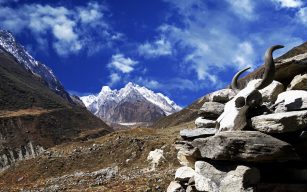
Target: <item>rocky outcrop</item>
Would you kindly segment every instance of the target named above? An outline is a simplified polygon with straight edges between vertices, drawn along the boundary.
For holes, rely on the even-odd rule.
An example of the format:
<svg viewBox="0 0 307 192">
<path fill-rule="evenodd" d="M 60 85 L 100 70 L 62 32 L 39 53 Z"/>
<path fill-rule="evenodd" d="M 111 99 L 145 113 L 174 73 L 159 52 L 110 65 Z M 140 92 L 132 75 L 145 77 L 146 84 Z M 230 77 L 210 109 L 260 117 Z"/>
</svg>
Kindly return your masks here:
<svg viewBox="0 0 307 192">
<path fill-rule="evenodd" d="M 199 139 L 195 139 L 192 144 L 195 148 L 199 149 L 202 158 L 206 158 L 214 160 L 240 161 L 251 162 L 285 161 L 294 160 L 298 159 L 293 147 L 285 142 L 268 135 L 255 131 L 230 131 L 226 132 L 221 132 L 211 137 Z"/>
<path fill-rule="evenodd" d="M 301 192 L 306 191 L 306 187 L 307 177 L 307 92 L 304 86 L 304 75 L 293 77 L 307 71 L 307 54 L 301 52 L 300 55 L 291 55 L 291 58 L 279 58 L 276 67 L 276 81 L 258 92 L 253 90 L 253 85 L 260 80 L 253 81 L 249 84 L 251 88 L 247 95 L 255 100 L 243 113 L 237 114 L 244 120 L 244 124 L 238 129 L 234 129 L 234 125 L 229 124 L 229 129 L 218 129 L 221 125 L 220 117 L 227 121 L 232 112 L 227 110 L 229 98 L 233 98 L 232 107 L 242 111 L 248 101 L 247 97 L 240 98 L 241 92 L 235 96 L 225 90 L 217 91 L 208 95 L 198 113 L 198 117 L 195 121 L 196 129 L 184 129 L 179 133 L 183 141 L 176 141 L 176 148 L 178 152 L 177 157 L 181 165 L 190 167 L 189 173 L 195 173 L 190 175 L 186 174 L 183 179 L 175 179 L 177 188 L 181 190 L 192 191 L 231 192 L 247 192 L 278 191 Z M 240 80 L 241 85 L 248 83 L 250 76 Z M 251 75 L 259 77 L 263 74 L 256 70 Z M 179 168 L 177 172 L 182 172 L 184 168 Z M 216 120 L 218 114 L 222 115 Z M 285 87 L 289 88 L 285 92 Z"/>
<path fill-rule="evenodd" d="M 38 145 L 35 146 L 31 143 L 33 142 L 28 142 L 27 144 L 18 148 L 11 149 L 7 148 L 2 148 L 0 152 L 0 168 L 4 168 L 9 166 L 14 163 L 20 160 L 23 160 L 33 158 L 45 151 L 44 148 Z"/>
</svg>

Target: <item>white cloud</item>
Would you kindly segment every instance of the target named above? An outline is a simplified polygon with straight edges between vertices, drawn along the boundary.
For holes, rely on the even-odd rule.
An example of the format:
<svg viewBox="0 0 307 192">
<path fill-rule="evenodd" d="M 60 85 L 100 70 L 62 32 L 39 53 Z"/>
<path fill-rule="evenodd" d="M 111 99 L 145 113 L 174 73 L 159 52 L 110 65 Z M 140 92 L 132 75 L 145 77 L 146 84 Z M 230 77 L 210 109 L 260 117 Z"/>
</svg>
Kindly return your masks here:
<svg viewBox="0 0 307 192">
<path fill-rule="evenodd" d="M 138 77 L 135 79 L 135 83 L 136 81 L 138 85 L 139 84 L 148 88 L 152 89 L 156 89 L 161 88 L 161 86 L 159 82 L 155 80 L 142 77 Z"/>
<path fill-rule="evenodd" d="M 252 0 L 228 0 L 226 1 L 230 4 L 233 11 L 234 12 L 239 16 L 250 20 L 255 19 L 254 8 L 254 4 Z"/>
<path fill-rule="evenodd" d="M 123 73 L 129 73 L 133 71 L 134 70 L 134 66 L 139 62 L 131 59 L 132 58 L 127 57 L 127 58 L 122 54 L 115 54 L 117 55 L 112 55 L 112 57 L 111 61 L 108 65 L 109 68 L 114 69 Z"/>
<path fill-rule="evenodd" d="M 298 8 L 302 6 L 303 6 L 303 2 L 300 0 L 271 0 L 275 3 L 282 8 Z"/>
<path fill-rule="evenodd" d="M 84 49 L 85 49 L 89 52 L 93 53 L 100 50 L 105 45 L 110 46 L 110 42 L 118 39 L 111 38 L 119 33 L 114 32 L 105 21 L 104 17 L 104 13 L 107 9 L 104 5 L 96 3 L 89 3 L 85 6 L 77 6 L 70 9 L 62 6 L 55 6 L 36 4 L 24 4 L 14 8 L 7 6 L 9 5 L 4 4 L 0 6 L 1 11 L 0 14 L 0 26 L 5 29 L 7 29 L 16 33 L 24 33 L 25 30 L 29 31 L 38 39 L 45 39 L 50 33 L 53 38 L 48 41 L 59 55 L 67 55 L 77 53 Z"/>
<path fill-rule="evenodd" d="M 108 10 L 107 9 L 106 7 L 102 5 L 98 5 L 97 3 L 89 3 L 88 5 L 88 9 L 80 8 L 78 8 L 80 18 L 82 23 L 88 23 L 95 22 L 103 17 L 103 15 L 102 11 Z"/>
<path fill-rule="evenodd" d="M 152 57 L 156 57 L 160 56 L 171 55 L 172 53 L 172 48 L 170 42 L 168 41 L 164 38 L 160 38 L 152 43 L 147 42 L 143 44 L 141 44 L 138 48 L 138 50 L 139 54 L 149 58 Z"/>
<path fill-rule="evenodd" d="M 203 27 L 197 23 L 191 23 L 187 30 L 178 28 L 178 27 L 168 25 L 164 25 L 161 29 L 162 33 L 167 36 L 173 44 L 178 44 L 180 48 L 185 50 L 189 50 L 184 58 L 185 68 L 185 72 L 192 70 L 196 72 L 198 80 L 208 80 L 213 83 L 213 85 L 217 86 L 221 83 L 217 79 L 217 72 L 223 70 L 228 67 L 238 69 L 244 64 L 236 65 L 233 60 L 237 53 L 236 51 L 239 47 L 240 39 L 236 38 L 233 34 L 229 33 L 225 29 L 216 27 L 215 29 L 209 27 L 208 29 Z M 245 52 L 244 52 L 239 54 L 242 58 Z"/>
<path fill-rule="evenodd" d="M 178 67 L 180 74 L 185 80 L 181 80 L 181 84 L 193 87 L 192 83 L 188 81 L 184 77 L 188 76 L 192 82 L 197 81 L 199 86 L 209 86 L 217 88 L 225 85 L 222 81 L 221 74 L 229 70 L 236 71 L 248 66 L 255 68 L 263 63 L 263 54 L 269 46 L 276 44 L 284 44 L 286 48 L 274 53 L 275 56 L 290 49 L 292 47 L 302 43 L 302 39 L 292 36 L 296 26 L 280 26 L 273 22 L 274 27 L 261 29 L 253 31 L 249 31 L 244 27 L 253 25 L 256 20 L 241 20 L 231 16 L 232 9 L 211 10 L 204 1 L 192 0 L 187 3 L 181 0 L 176 1 L 171 1 L 167 0 L 175 9 L 180 16 L 181 25 L 167 24 L 161 25 L 159 29 L 161 34 L 171 45 L 176 52 L 182 53 L 183 57 L 178 59 L 180 63 Z M 263 15 L 258 15 L 254 8 L 260 4 L 254 4 L 256 1 L 239 1 L 235 1 L 225 0 L 229 3 L 232 3 L 233 9 L 236 6 L 242 6 L 240 11 L 245 10 L 245 17 L 253 16 L 253 18 L 262 19 Z M 191 79 L 191 74 L 195 73 L 195 79 Z M 302 10 L 301 17 L 306 14 Z M 236 22 L 236 29 L 232 24 Z"/>
<path fill-rule="evenodd" d="M 120 78 L 119 74 L 115 73 L 111 73 L 109 77 L 110 80 L 108 84 L 110 86 L 112 86 L 121 80 L 121 76 Z"/>
<path fill-rule="evenodd" d="M 305 8 L 301 8 L 297 13 L 297 16 L 300 22 L 304 24 L 305 25 L 307 25 L 307 7 L 303 7 Z"/>
<path fill-rule="evenodd" d="M 253 62 L 256 60 L 254 51 L 251 43 L 246 41 L 241 43 L 240 43 L 236 52 L 234 55 L 234 63 L 241 69 L 245 68 L 246 67 L 252 67 L 254 66 Z"/>
</svg>

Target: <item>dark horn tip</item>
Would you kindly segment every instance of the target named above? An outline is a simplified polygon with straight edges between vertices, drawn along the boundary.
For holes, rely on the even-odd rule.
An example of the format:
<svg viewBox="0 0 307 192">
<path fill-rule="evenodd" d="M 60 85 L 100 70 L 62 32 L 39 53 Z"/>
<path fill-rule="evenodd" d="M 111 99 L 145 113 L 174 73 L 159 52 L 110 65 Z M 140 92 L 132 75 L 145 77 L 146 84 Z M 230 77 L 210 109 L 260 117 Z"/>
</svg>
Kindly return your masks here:
<svg viewBox="0 0 307 192">
<path fill-rule="evenodd" d="M 233 78 L 231 83 L 230 88 L 234 90 L 234 91 L 239 90 L 237 83 L 237 81 L 240 75 L 251 68 L 252 67 L 248 67 L 246 68 L 241 70 L 235 74 Z"/>
<path fill-rule="evenodd" d="M 273 51 L 274 50 L 286 47 L 283 45 L 274 45 L 276 46 L 272 46 Z"/>
</svg>

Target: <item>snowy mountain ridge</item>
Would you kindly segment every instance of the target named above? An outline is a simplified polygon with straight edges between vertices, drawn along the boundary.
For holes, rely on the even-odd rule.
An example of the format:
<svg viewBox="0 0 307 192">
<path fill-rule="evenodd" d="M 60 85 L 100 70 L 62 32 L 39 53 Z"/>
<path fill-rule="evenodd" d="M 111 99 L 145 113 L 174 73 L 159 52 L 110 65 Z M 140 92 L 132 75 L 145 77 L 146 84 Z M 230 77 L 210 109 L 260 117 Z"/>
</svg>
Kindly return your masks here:
<svg viewBox="0 0 307 192">
<path fill-rule="evenodd" d="M 12 34 L 12 33 L 6 30 L 0 30 L 0 50 L 9 54 L 15 58 L 19 64 L 23 65 L 27 70 L 31 71 L 31 73 L 43 80 L 46 85 L 52 90 L 63 97 L 70 101 L 71 101 L 71 99 L 69 95 L 64 89 L 64 88 L 61 83 L 57 79 L 50 68 L 36 60 L 28 53 L 22 45 L 18 43 Z"/>
<path fill-rule="evenodd" d="M 113 122 L 112 117 L 112 113 L 115 108 L 118 108 L 118 105 L 124 102 L 133 102 L 138 101 L 147 102 L 153 105 L 162 110 L 161 115 L 169 115 L 182 109 L 173 101 L 166 96 L 161 93 L 156 93 L 146 88 L 133 83 L 129 82 L 125 87 L 119 90 L 113 90 L 107 86 L 103 86 L 100 92 L 96 95 L 91 95 L 80 97 L 83 102 L 88 109 L 94 114 L 99 117 L 109 122 Z"/>
</svg>

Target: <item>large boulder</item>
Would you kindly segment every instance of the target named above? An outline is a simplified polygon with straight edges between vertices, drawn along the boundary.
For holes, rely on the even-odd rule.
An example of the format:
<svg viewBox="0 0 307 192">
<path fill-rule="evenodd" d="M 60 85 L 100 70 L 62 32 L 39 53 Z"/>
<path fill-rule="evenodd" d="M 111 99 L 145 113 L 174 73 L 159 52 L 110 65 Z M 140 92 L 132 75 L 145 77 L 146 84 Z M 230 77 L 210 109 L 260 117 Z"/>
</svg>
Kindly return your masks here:
<svg viewBox="0 0 307 192">
<path fill-rule="evenodd" d="M 203 118 L 204 117 L 199 117 L 195 120 L 195 124 L 197 128 L 214 128 L 216 125 L 216 121 Z"/>
<path fill-rule="evenodd" d="M 217 129 L 215 128 L 197 128 L 193 129 L 184 129 L 180 131 L 180 136 L 185 139 L 190 139 L 201 138 L 208 137 L 214 135 L 217 131 Z"/>
<path fill-rule="evenodd" d="M 175 148 L 178 150 L 177 157 L 178 160 L 181 165 L 185 166 L 194 167 L 194 166 L 196 159 L 200 158 L 200 154 L 198 150 L 194 147 L 191 144 L 191 142 L 185 141 L 177 141 L 175 144 Z"/>
<path fill-rule="evenodd" d="M 205 118 L 211 119 L 215 119 L 217 118 L 223 113 L 224 109 L 224 104 L 216 102 L 205 102 L 201 108 L 200 109 L 198 113 L 201 116 Z"/>
<path fill-rule="evenodd" d="M 278 95 L 278 97 L 275 103 L 275 112 L 280 112 L 291 111 L 302 110 L 307 109 L 307 91 L 299 90 L 289 90 Z"/>
<path fill-rule="evenodd" d="M 222 166 L 210 164 L 206 162 L 202 161 L 197 161 L 195 164 L 195 186 L 198 191 L 222 192 L 244 192 L 251 191 L 253 186 L 257 184 L 260 179 L 260 175 L 259 171 L 255 168 L 251 168 L 246 166 L 241 165 L 235 166 L 230 165 Z"/>
<path fill-rule="evenodd" d="M 198 148 L 201 154 L 201 157 L 216 160 L 234 161 L 257 162 L 282 162 L 292 160 L 297 160 L 298 157 L 291 145 L 285 142 L 260 132 L 256 131 L 229 131 L 225 132 L 220 132 L 213 136 L 206 138 L 202 138 L 196 139 L 191 143 L 194 147 Z"/>
<path fill-rule="evenodd" d="M 278 113 L 266 115 L 262 115 L 254 117 L 251 119 L 252 125 L 253 128 L 259 131 L 267 133 L 278 133 L 293 132 L 302 129 L 307 128 L 307 110 L 303 110 L 305 111 L 297 111 Z"/>
<path fill-rule="evenodd" d="M 185 166 L 178 168 L 176 171 L 175 175 L 175 179 L 176 181 L 185 182 L 189 181 L 190 178 L 194 176 L 194 170 L 190 167 L 186 166 Z"/>
<path fill-rule="evenodd" d="M 307 90 L 307 72 L 306 74 L 300 75 L 295 76 L 289 85 L 287 89 L 290 90 Z"/>
<path fill-rule="evenodd" d="M 279 94 L 283 92 L 285 90 L 284 85 L 277 81 L 273 81 L 270 85 L 259 91 L 262 95 L 262 100 L 263 102 L 274 103 L 276 100 Z"/>
<path fill-rule="evenodd" d="M 232 89 L 223 89 L 216 91 L 210 94 L 209 97 L 209 101 L 214 102 L 225 103 L 232 99 L 236 94 Z"/>
</svg>

